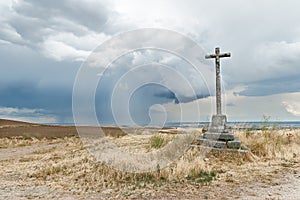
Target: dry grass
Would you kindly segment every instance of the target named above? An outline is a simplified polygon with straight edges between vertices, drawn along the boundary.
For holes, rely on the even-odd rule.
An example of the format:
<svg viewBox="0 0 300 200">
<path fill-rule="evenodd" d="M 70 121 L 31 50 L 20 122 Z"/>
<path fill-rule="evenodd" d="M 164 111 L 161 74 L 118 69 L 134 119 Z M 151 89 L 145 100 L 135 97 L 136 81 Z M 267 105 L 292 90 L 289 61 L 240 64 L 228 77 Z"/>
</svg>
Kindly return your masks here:
<svg viewBox="0 0 300 200">
<path fill-rule="evenodd" d="M 225 173 L 230 168 L 219 168 L 220 163 L 238 163 L 241 165 L 250 161 L 245 155 L 238 155 L 228 159 L 228 155 L 212 153 L 207 154 L 206 157 L 199 156 L 200 153 L 198 148 L 191 148 L 182 156 L 176 161 L 172 163 L 167 167 L 163 169 L 158 168 L 155 172 L 137 173 L 129 173 L 116 170 L 111 168 L 103 163 L 97 161 L 92 157 L 88 153 L 83 147 L 79 138 L 64 138 L 68 144 L 64 151 L 58 151 L 54 149 L 53 152 L 48 152 L 48 157 L 41 163 L 39 160 L 31 161 L 31 167 L 32 171 L 27 174 L 27 177 L 34 181 L 40 182 L 41 180 L 45 184 L 55 183 L 56 187 L 62 187 L 66 190 L 72 191 L 75 194 L 80 194 L 98 192 L 102 192 L 108 190 L 112 190 L 116 193 L 122 194 L 122 196 L 131 196 L 132 192 L 139 190 L 147 190 L 151 191 L 161 189 L 167 187 L 171 187 L 183 188 L 192 186 L 199 187 L 209 184 L 214 180 L 219 179 L 220 175 Z M 225 180 L 231 180 L 230 177 Z"/>
<path fill-rule="evenodd" d="M 264 128 L 261 130 L 256 130 L 236 131 L 235 135 L 239 137 L 241 140 L 250 150 L 257 158 L 268 159 L 291 159 L 296 157 L 300 155 L 300 129 L 288 130 L 280 129 L 276 129 L 276 126 L 271 128 Z"/>
<path fill-rule="evenodd" d="M 123 130 L 117 127 L 103 127 L 102 129 L 104 132 L 106 136 L 108 136 L 116 138 L 122 137 L 126 135 L 127 135 Z"/>
<path fill-rule="evenodd" d="M 14 136 L 12 137 L 6 137 L 0 138 L 0 149 L 3 148 L 10 148 L 26 146 L 38 145 L 45 144 L 52 144 L 64 142 L 67 137 L 63 138 L 57 138 L 53 139 L 47 138 L 41 138 L 22 136 Z"/>
<path fill-rule="evenodd" d="M 203 155 L 203 149 L 199 148 L 191 148 L 167 167 L 162 169 L 158 166 L 156 171 L 144 173 L 130 173 L 116 170 L 93 158 L 82 145 L 80 138 L 76 137 L 68 137 L 57 139 L 13 138 L 4 138 L 0 139 L 0 146 L 4 148 L 41 143 L 61 142 L 66 144 L 63 149 L 53 148 L 43 151 L 35 151 L 32 155 L 22 158 L 16 163 L 5 163 L 5 167 L 10 170 L 13 168 L 17 171 L 27 175 L 22 179 L 35 185 L 47 185 L 53 189 L 59 188 L 63 190 L 77 195 L 91 193 L 113 193 L 116 197 L 120 196 L 124 198 L 140 198 L 143 196 L 134 196 L 144 194 L 146 190 L 155 193 L 160 190 L 160 195 L 167 195 L 174 190 L 183 197 L 189 192 L 199 192 L 199 187 L 221 184 L 235 184 L 252 182 L 280 173 L 283 166 L 288 166 L 293 167 L 294 163 L 299 163 L 300 153 L 300 130 L 278 130 L 274 127 L 260 130 L 236 130 L 235 133 L 250 150 L 248 154 L 238 154 L 210 152 Z M 147 152 L 163 146 L 175 136 L 165 134 L 158 134 L 151 136 L 141 134 L 132 136 L 128 135 L 117 137 L 120 134 L 111 132 L 110 136 L 112 141 L 119 145 L 120 148 L 129 149 L 130 152 Z"/>
<path fill-rule="evenodd" d="M 0 148 L 10 148 L 14 147 L 29 146 L 35 144 L 46 142 L 46 139 L 38 139 L 34 137 L 30 137 L 16 136 L 15 137 L 7 138 L 0 138 Z"/>
<path fill-rule="evenodd" d="M 163 147 L 169 143 L 172 139 L 174 139 L 175 136 L 174 135 L 166 134 L 157 133 L 150 137 L 149 144 L 150 149 L 153 148 L 158 149 Z"/>
<path fill-rule="evenodd" d="M 218 166 L 222 163 L 233 163 L 239 166 L 259 160 L 268 159 L 292 159 L 299 158 L 300 154 L 299 148 L 300 140 L 300 135 L 298 130 L 287 131 L 281 130 L 266 129 L 261 131 L 237 131 L 236 134 L 241 138 L 242 142 L 248 146 L 251 151 L 249 154 L 232 156 L 232 154 L 216 153 L 210 153 L 204 156 L 199 156 L 202 150 L 198 148 L 190 149 L 176 161 L 163 169 L 158 168 L 156 172 L 142 173 L 130 173 L 118 171 L 111 168 L 103 163 L 97 161 L 92 157 L 88 153 L 83 147 L 79 138 L 75 137 L 60 139 L 67 142 L 67 147 L 64 151 L 58 152 L 53 149 L 42 152 L 37 151 L 36 154 L 52 154 L 47 158 L 46 162 L 38 163 L 32 172 L 27 175 L 30 177 L 43 180 L 53 180 L 60 181 L 61 177 L 65 177 L 61 184 L 66 185 L 71 188 L 81 188 L 80 185 L 86 185 L 86 191 L 95 191 L 110 187 L 115 188 L 125 187 L 130 188 L 143 188 L 147 185 L 151 185 L 151 187 L 158 186 L 163 183 L 172 182 L 187 183 L 191 182 L 201 184 L 210 182 L 221 173 L 225 173 Z M 151 144 L 154 137 L 163 138 L 163 143 L 159 142 L 159 145 L 167 142 L 171 137 L 156 134 L 148 139 L 148 144 Z M 11 141 L 11 143 L 28 144 L 28 139 L 19 138 Z M 40 141 L 33 139 L 29 142 L 36 143 Z M 156 143 L 152 148 L 157 148 Z M 117 138 L 119 141 L 123 138 Z"/>
<path fill-rule="evenodd" d="M 33 160 L 31 164 L 32 171 L 27 173 L 27 177 L 33 179 L 47 182 L 51 180 L 62 186 L 66 189 L 71 190 L 77 193 L 94 192 L 98 192 L 108 188 L 118 190 L 125 187 L 124 191 L 148 188 L 158 188 L 166 184 L 176 183 L 185 184 L 191 183 L 201 185 L 209 183 L 215 178 L 217 173 L 213 168 L 206 164 L 204 160 L 198 156 L 198 149 L 191 149 L 177 161 L 173 163 L 168 167 L 164 169 L 158 169 L 154 172 L 138 173 L 129 173 L 115 170 L 111 168 L 103 163 L 97 161 L 92 157 L 88 153 L 82 146 L 81 141 L 77 138 L 64 138 L 68 144 L 64 151 L 58 151 L 52 148 L 53 152 L 47 152 L 49 156 L 45 158 L 44 162 L 39 162 L 39 160 Z"/>
</svg>

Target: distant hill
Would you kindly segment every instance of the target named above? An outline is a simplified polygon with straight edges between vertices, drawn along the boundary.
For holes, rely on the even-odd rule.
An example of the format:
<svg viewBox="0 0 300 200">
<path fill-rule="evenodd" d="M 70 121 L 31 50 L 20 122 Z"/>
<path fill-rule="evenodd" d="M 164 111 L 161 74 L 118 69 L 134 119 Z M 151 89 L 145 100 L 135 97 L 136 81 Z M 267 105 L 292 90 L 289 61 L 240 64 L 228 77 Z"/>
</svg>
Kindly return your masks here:
<svg viewBox="0 0 300 200">
<path fill-rule="evenodd" d="M 44 138 L 57 138 L 73 136 L 78 136 L 77 130 L 75 126 L 51 125 L 36 124 L 32 123 L 4 119 L 0 119 L 0 138 L 7 137 L 15 137 L 19 136 L 26 137 L 31 138 L 29 137 Z M 101 127 L 105 134 L 114 137 L 118 137 L 126 135 L 119 127 Z M 98 133 L 99 127 L 87 127 L 84 129 L 88 130 L 88 133 Z"/>
<path fill-rule="evenodd" d="M 22 125 L 26 126 L 33 125 L 32 123 L 25 122 L 12 120 L 4 119 L 0 119 L 0 126 L 22 126 Z"/>
<path fill-rule="evenodd" d="M 0 138 L 3 137 L 13 137 L 18 136 L 29 137 L 45 138 L 43 137 L 50 138 L 55 138 L 78 135 L 77 131 L 75 126 L 64 126 L 44 125 L 31 123 L 18 121 L 4 119 L 0 119 Z"/>
</svg>

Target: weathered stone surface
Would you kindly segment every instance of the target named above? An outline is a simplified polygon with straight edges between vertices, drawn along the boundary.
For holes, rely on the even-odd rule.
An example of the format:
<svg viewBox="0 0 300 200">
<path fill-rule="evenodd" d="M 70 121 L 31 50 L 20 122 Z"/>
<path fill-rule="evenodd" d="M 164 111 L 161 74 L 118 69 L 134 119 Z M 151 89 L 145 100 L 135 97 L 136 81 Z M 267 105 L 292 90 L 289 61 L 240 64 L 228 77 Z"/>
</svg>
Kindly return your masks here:
<svg viewBox="0 0 300 200">
<path fill-rule="evenodd" d="M 226 141 L 230 141 L 234 140 L 234 135 L 231 133 L 218 133 L 207 131 L 209 132 L 204 133 L 203 137 L 207 139 L 215 140 Z"/>
<path fill-rule="evenodd" d="M 203 137 L 201 137 L 197 139 L 198 145 L 202 145 L 208 147 L 218 148 L 226 150 L 227 149 L 232 149 L 232 150 L 236 149 L 236 150 L 240 149 L 242 144 L 239 138 L 235 138 L 232 140 L 228 141 L 224 141 L 216 139 L 210 139 Z"/>
<path fill-rule="evenodd" d="M 203 143 L 204 145 L 208 147 L 212 147 L 222 149 L 226 148 L 226 142 L 219 141 L 213 140 L 205 140 Z"/>
<path fill-rule="evenodd" d="M 198 139 L 198 143 L 208 147 L 221 148 L 225 148 L 227 147 L 226 142 L 223 141 L 211 140 L 204 138 L 203 139 L 202 137 Z"/>
<path fill-rule="evenodd" d="M 213 132 L 220 133 L 225 132 L 225 125 L 227 121 L 226 115 L 213 115 L 212 118 L 212 122 L 211 122 L 208 130 L 209 132 Z"/>
<path fill-rule="evenodd" d="M 240 140 L 236 138 L 236 139 L 232 141 L 228 141 L 227 143 L 227 147 L 231 149 L 239 149 L 241 146 L 241 141 Z"/>
<path fill-rule="evenodd" d="M 221 87 L 220 66 L 220 58 L 226 57 L 230 57 L 232 55 L 229 53 L 220 53 L 220 49 L 221 48 L 217 47 L 215 49 L 215 54 L 207 55 L 204 57 L 207 59 L 213 58 L 215 59 L 216 69 L 216 104 L 217 114 L 220 115 L 222 114 L 221 107 Z"/>
<path fill-rule="evenodd" d="M 219 148 L 223 149 L 226 148 L 226 142 L 218 141 L 209 141 L 208 139 L 207 143 L 209 143 L 209 145 L 215 148 Z"/>
</svg>

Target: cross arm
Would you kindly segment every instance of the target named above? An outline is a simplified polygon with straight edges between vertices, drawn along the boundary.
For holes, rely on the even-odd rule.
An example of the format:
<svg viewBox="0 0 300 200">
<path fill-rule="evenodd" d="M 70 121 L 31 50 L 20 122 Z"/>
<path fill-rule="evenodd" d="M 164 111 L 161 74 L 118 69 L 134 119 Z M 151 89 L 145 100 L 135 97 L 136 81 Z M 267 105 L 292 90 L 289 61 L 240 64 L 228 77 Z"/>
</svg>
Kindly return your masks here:
<svg viewBox="0 0 300 200">
<path fill-rule="evenodd" d="M 207 59 L 219 57 L 219 58 L 226 57 L 231 57 L 231 54 L 229 53 L 224 53 L 222 54 L 216 54 L 206 55 L 205 58 Z"/>
<path fill-rule="evenodd" d="M 230 57 L 232 55 L 229 53 L 222 53 L 224 54 L 220 54 L 219 57 Z"/>
<path fill-rule="evenodd" d="M 208 59 L 212 58 L 216 58 L 216 55 L 212 54 L 213 55 L 206 55 L 205 58 Z"/>
</svg>

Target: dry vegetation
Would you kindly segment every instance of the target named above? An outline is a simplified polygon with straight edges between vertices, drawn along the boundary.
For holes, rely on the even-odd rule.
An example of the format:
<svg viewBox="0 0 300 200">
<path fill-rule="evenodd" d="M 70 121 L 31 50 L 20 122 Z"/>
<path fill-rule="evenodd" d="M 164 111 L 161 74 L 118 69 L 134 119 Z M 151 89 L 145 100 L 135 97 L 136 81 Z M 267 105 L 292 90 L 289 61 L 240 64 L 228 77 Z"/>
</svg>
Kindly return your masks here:
<svg viewBox="0 0 300 200">
<path fill-rule="evenodd" d="M 52 144 L 59 143 L 62 141 L 57 138 L 56 139 L 42 138 L 30 137 L 18 136 L 14 136 L 12 137 L 8 137 L 0 138 L 0 149 L 3 148 L 10 148 L 26 146 L 38 145 L 45 144 Z"/>
<path fill-rule="evenodd" d="M 256 130 L 236 131 L 235 135 L 239 137 L 244 144 L 248 147 L 251 153 L 258 159 L 289 159 L 296 158 L 300 153 L 300 130 L 298 129 L 291 130 L 287 129 L 278 129 L 275 127 L 265 127 L 260 130 Z"/>
<path fill-rule="evenodd" d="M 164 169 L 158 168 L 156 172 L 140 173 L 128 173 L 115 170 L 104 164 L 95 160 L 82 145 L 80 138 L 76 137 L 69 137 L 54 139 L 42 139 L 22 137 L 6 138 L 0 138 L 0 148 L 4 149 L 13 147 L 32 146 L 42 143 L 47 144 L 54 143 L 63 145 L 44 150 L 38 149 L 25 156 L 0 161 L 1 171 L 0 198 L 6 198 L 10 193 L 15 196 L 20 189 L 28 192 L 18 195 L 27 198 L 51 198 L 55 199 L 68 196 L 90 198 L 94 195 L 100 198 L 110 199 L 135 198 L 172 198 L 196 198 L 207 199 L 224 198 L 240 194 L 239 190 L 240 184 L 247 185 L 261 180 L 272 183 L 272 178 L 279 177 L 280 173 L 292 172 L 299 170 L 300 152 L 300 130 L 278 130 L 274 128 L 265 127 L 261 130 L 236 130 L 235 133 L 248 148 L 249 152 L 245 154 L 232 153 L 210 152 L 204 155 L 201 147 L 190 148 L 184 155 Z M 166 134 L 144 135 L 125 135 L 117 133 L 116 135 L 110 134 L 112 140 L 122 148 L 135 152 L 142 150 L 146 152 L 154 149 L 161 148 L 175 137 Z M 49 188 L 46 192 L 31 192 L 32 186 Z M 13 172 L 15 178 L 10 177 Z M 8 191 L 2 188 L 11 188 Z"/>
</svg>

